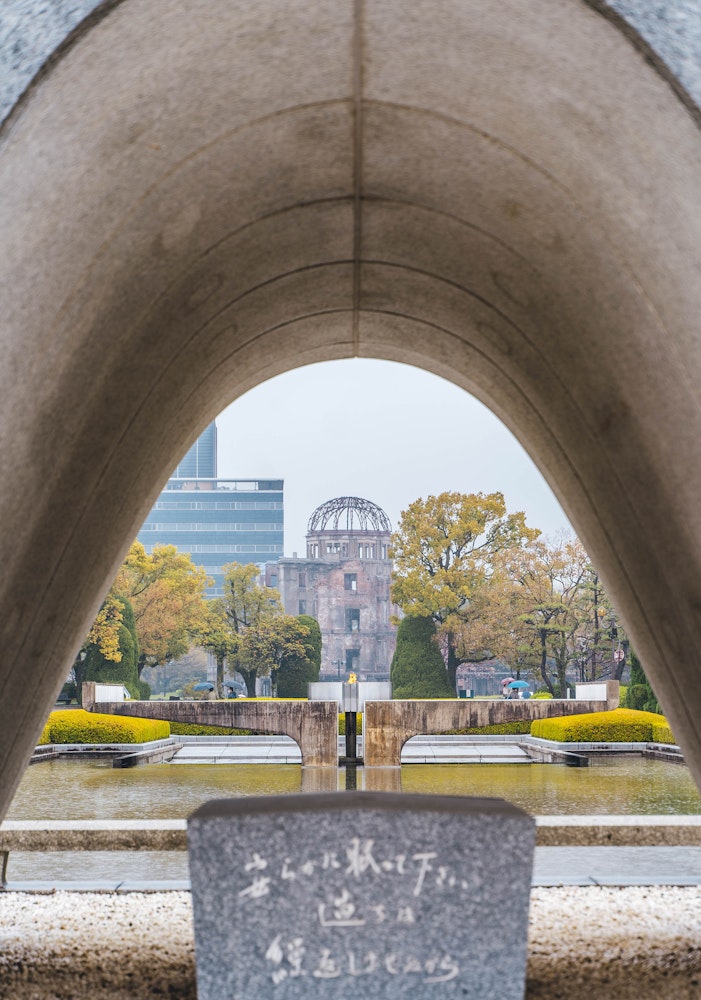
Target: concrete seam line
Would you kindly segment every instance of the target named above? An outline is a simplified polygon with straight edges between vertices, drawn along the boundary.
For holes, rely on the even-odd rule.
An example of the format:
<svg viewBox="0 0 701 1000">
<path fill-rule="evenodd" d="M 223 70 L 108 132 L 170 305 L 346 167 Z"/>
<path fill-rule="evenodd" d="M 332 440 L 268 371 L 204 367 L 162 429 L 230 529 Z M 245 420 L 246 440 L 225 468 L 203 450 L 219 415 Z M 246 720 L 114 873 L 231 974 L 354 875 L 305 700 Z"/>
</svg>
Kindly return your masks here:
<svg viewBox="0 0 701 1000">
<path fill-rule="evenodd" d="M 353 317 L 352 324 L 353 346 L 353 356 L 359 356 L 359 315 L 361 298 L 362 202 L 363 187 L 362 178 L 363 156 L 363 86 L 364 0 L 354 0 L 353 23 L 352 55 L 353 63 Z"/>
</svg>

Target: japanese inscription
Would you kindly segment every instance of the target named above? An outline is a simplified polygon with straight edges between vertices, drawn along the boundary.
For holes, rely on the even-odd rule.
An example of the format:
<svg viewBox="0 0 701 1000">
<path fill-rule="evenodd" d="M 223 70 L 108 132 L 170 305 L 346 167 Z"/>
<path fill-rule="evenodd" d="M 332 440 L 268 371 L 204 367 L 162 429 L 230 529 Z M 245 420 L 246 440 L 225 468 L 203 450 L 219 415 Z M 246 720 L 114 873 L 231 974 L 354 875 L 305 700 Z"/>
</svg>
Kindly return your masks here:
<svg viewBox="0 0 701 1000">
<path fill-rule="evenodd" d="M 204 1000 L 338 1000 L 360 983 L 364 1000 L 397 1000 L 419 996 L 427 1000 L 457 1000 L 468 994 L 486 1000 L 522 1000 L 524 990 L 528 896 L 534 837 L 533 821 L 508 804 L 475 808 L 453 799 L 440 809 L 435 796 L 400 796 L 353 793 L 338 800 L 332 795 L 300 796 L 294 809 L 284 810 L 287 799 L 280 797 L 280 809 L 223 803 L 221 815 L 205 814 L 201 826 L 191 823 L 191 867 L 199 997 Z M 509 852 L 508 869 L 495 847 L 497 841 Z"/>
<path fill-rule="evenodd" d="M 316 907 L 319 927 L 341 930 L 380 925 L 411 925 L 416 923 L 417 902 L 427 888 L 469 890 L 469 881 L 456 875 L 448 865 L 438 863 L 438 851 L 432 850 L 397 853 L 378 851 L 372 838 L 351 837 L 344 849 L 313 854 L 294 864 L 288 855 L 276 863 L 254 850 L 244 863 L 243 871 L 252 879 L 238 891 L 239 899 L 248 906 L 282 888 L 286 881 L 305 880 L 321 886 L 321 898 Z M 447 952 L 432 954 L 422 961 L 406 951 L 359 950 L 340 939 L 336 948 L 315 948 L 314 941 L 302 936 L 290 937 L 278 932 L 265 952 L 273 984 L 280 984 L 286 979 L 310 975 L 319 979 L 368 976 L 383 972 L 391 976 L 411 976 L 426 984 L 440 984 L 456 978 L 460 971 L 459 963 Z M 403 892 L 398 903 L 391 905 L 381 901 L 383 884 L 391 877 L 401 880 Z M 324 892 L 326 872 L 342 873 L 347 882 L 340 890 Z"/>
</svg>

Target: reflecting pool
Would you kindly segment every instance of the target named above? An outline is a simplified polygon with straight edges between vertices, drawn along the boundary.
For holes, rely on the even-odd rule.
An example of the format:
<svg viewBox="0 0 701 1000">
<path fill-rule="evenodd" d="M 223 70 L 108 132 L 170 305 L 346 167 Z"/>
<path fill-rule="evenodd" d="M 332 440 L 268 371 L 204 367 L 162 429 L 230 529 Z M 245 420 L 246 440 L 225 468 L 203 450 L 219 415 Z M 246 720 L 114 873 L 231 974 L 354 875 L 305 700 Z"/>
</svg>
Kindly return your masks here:
<svg viewBox="0 0 701 1000">
<path fill-rule="evenodd" d="M 26 772 L 8 814 L 9 819 L 105 819 L 184 818 L 202 803 L 212 798 L 331 791 L 352 785 L 352 771 L 302 767 L 298 765 L 214 764 L 148 765 L 130 769 L 114 769 L 105 763 L 92 761 L 53 761 L 32 765 Z M 686 766 L 635 756 L 614 756 L 585 769 L 548 764 L 450 764 L 406 765 L 400 768 L 358 768 L 354 778 L 357 789 L 455 795 L 497 796 L 509 800 L 533 814 L 701 814 L 701 799 Z M 187 859 L 184 852 L 150 853 L 88 853 L 52 855 L 12 854 L 8 876 L 11 881 L 46 877 L 77 878 L 187 878 Z"/>
</svg>

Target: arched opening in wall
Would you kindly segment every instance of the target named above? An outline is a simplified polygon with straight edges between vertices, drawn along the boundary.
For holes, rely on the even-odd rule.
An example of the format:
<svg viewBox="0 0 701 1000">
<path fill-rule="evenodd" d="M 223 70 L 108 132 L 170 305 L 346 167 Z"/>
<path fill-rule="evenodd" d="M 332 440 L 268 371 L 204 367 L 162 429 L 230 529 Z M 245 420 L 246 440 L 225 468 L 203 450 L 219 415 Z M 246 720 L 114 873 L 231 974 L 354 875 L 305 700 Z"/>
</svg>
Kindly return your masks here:
<svg viewBox="0 0 701 1000">
<path fill-rule="evenodd" d="M 40 727 L 41 715 L 105 588 L 174 458 L 229 399 L 297 365 L 357 355 L 419 364 L 476 392 L 528 443 L 603 571 L 653 667 L 697 775 L 701 775 L 699 614 L 700 586 L 698 347 L 699 147 L 697 119 L 627 37 L 588 4 L 539 2 L 525 14 L 522 3 L 454 5 L 440 22 L 427 4 L 408 20 L 386 5 L 314 5 L 292 4 L 270 4 L 252 20 L 239 6 L 197 2 L 198 30 L 192 31 L 192 6 L 109 2 L 49 65 L 2 133 L 3 302 L 2 433 L 13 474 L 4 482 L 2 521 L 7 540 L 1 582 L 4 668 L 0 704 L 0 786 L 3 808 Z"/>
<path fill-rule="evenodd" d="M 173 471 L 173 496 L 200 494 L 199 504 L 212 495 L 210 478 L 218 479 L 241 508 L 241 495 L 257 513 L 244 515 L 251 524 L 285 523 L 283 551 L 259 556 L 262 570 L 267 562 L 269 584 L 279 555 L 295 567 L 298 600 L 301 572 L 311 602 L 310 572 L 297 564 L 305 559 L 307 526 L 312 511 L 330 497 L 361 496 L 381 506 L 396 529 L 401 514 L 414 500 L 446 492 L 504 494 L 508 512 L 524 511 L 527 523 L 552 540 L 564 532 L 573 534 L 567 518 L 539 470 L 506 426 L 478 400 L 451 382 L 418 368 L 382 360 L 356 359 L 326 362 L 296 369 L 263 382 L 235 401 L 216 418 L 216 442 L 208 431 L 199 438 L 198 468 L 187 468 L 183 459 Z M 568 769 L 551 768 L 545 781 L 540 766 L 530 772 L 497 766 L 528 762 L 525 750 L 495 742 L 490 732 L 488 740 L 468 746 L 454 735 L 441 737 L 427 750 L 427 740 L 415 738 L 406 744 L 403 762 L 412 765 L 402 776 L 401 787 L 419 792 L 432 785 L 447 794 L 497 793 L 514 799 L 535 813 L 559 810 L 580 812 L 593 809 L 593 785 Z M 127 783 L 103 769 L 102 775 L 110 786 L 104 801 L 114 814 L 153 818 L 176 807 L 185 812 L 201 799 L 225 794 L 257 794 L 298 791 L 300 779 L 288 768 L 264 770 L 255 765 L 238 771 L 233 784 L 205 767 L 192 786 L 193 770 L 172 765 L 159 785 L 156 775 L 135 770 Z M 501 681 L 517 663 L 489 657 L 460 671 L 458 695 L 502 695 Z M 57 782 L 47 765 L 29 772 L 33 785 L 23 781 L 9 817 L 46 818 L 43 786 Z M 681 808 L 694 800 L 690 777 L 670 765 L 676 782 L 666 792 L 663 774 L 626 774 L 633 802 L 644 780 L 659 795 L 672 795 Z M 159 699 L 182 695 L 181 675 L 165 666 L 145 674 Z M 177 544 L 177 535 L 190 539 L 192 528 L 206 529 L 202 505 L 190 515 L 178 514 L 169 542 Z M 357 619 L 339 620 L 340 643 L 350 649 L 365 629 L 362 608 Z M 532 691 L 544 687 L 533 658 L 521 667 Z M 116 860 L 118 871 L 139 878 L 139 862 Z M 56 860 L 28 868 L 28 876 L 57 871 Z M 269 505 L 268 488 L 273 483 L 282 496 L 279 513 Z M 281 765 L 299 760 L 281 742 L 276 751 Z M 478 772 L 449 766 L 467 762 L 497 765 Z M 600 610 L 602 648 L 610 643 L 603 605 Z M 316 613 L 312 604 L 285 608 L 291 615 Z M 162 877 L 179 872 L 177 857 L 163 866 Z M 342 611 L 349 609 L 356 592 L 350 580 Z M 569 642 L 582 641 L 588 626 L 582 621 L 580 631 L 567 636 Z M 222 563 L 239 562 L 234 551 L 216 555 Z M 205 530 L 202 545 L 224 550 Z M 613 661 L 601 654 L 601 673 L 610 672 Z M 576 667 L 577 646 L 569 651 L 569 668 Z M 579 782 L 586 808 L 571 789 Z M 348 662 L 339 663 L 339 677 L 347 678 Z M 446 767 L 430 775 L 437 756 Z M 253 484 L 267 484 L 256 501 Z M 202 554 L 195 549 L 191 559 L 198 565 Z M 182 759 L 198 759 L 194 749 Z M 63 816 L 70 807 L 62 800 Z"/>
</svg>

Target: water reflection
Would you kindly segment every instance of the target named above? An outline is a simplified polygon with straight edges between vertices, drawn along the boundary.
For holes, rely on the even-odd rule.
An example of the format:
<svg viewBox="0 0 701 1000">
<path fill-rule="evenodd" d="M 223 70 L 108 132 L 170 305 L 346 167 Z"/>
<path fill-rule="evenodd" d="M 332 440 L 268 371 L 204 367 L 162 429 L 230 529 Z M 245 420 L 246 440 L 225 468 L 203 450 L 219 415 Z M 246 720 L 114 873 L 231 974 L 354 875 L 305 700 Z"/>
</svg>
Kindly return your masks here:
<svg viewBox="0 0 701 1000">
<path fill-rule="evenodd" d="M 636 757 L 613 757 L 607 765 L 584 768 L 570 768 L 559 765 L 458 765 L 413 765 L 402 768 L 402 790 L 406 792 L 503 797 L 535 815 L 580 814 L 701 814 L 701 798 L 687 768 L 678 764 Z"/>
<path fill-rule="evenodd" d="M 636 757 L 614 757 L 604 766 L 571 769 L 560 765 L 439 764 L 406 765 L 401 768 L 357 768 L 354 783 L 350 769 L 304 768 L 298 765 L 214 764 L 149 765 L 131 769 L 115 769 L 95 761 L 53 761 L 31 766 L 26 772 L 7 816 L 11 819 L 184 818 L 203 802 L 213 798 L 336 791 L 351 787 L 368 790 L 471 796 L 496 796 L 505 798 L 534 814 L 701 814 L 701 799 L 686 766 Z"/>
</svg>

